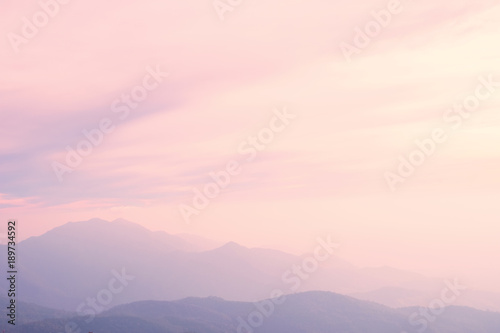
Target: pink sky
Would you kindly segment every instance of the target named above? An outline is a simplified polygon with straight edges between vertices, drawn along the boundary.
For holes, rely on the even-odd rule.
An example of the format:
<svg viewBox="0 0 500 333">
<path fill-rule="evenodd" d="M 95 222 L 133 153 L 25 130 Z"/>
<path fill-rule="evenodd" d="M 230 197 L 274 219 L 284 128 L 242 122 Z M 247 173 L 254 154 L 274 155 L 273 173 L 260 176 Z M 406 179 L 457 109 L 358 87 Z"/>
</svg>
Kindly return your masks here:
<svg viewBox="0 0 500 333">
<path fill-rule="evenodd" d="M 267 246 L 297 253 L 309 251 L 316 237 L 330 232 L 343 242 L 339 255 L 359 265 L 388 265 L 438 275 L 458 276 L 484 288 L 498 291 L 499 271 L 495 254 L 499 253 L 500 125 L 500 88 L 457 130 L 449 130 L 449 138 L 396 192 L 390 192 L 383 174 L 396 169 L 398 156 L 408 154 L 415 148 L 414 140 L 428 138 L 433 128 L 442 126 L 445 111 L 474 92 L 480 76 L 492 75 L 500 81 L 498 44 L 500 5 L 494 1 L 404 1 L 403 9 L 366 49 L 347 63 L 339 47 L 340 42 L 352 43 L 356 26 L 362 27 L 371 20 L 370 11 L 386 8 L 389 1 L 244 1 L 221 21 L 209 1 L 72 1 L 65 6 L 16 53 L 6 37 L 0 40 L 1 179 L 0 210 L 4 219 L 16 218 L 21 222 L 20 238 L 37 235 L 66 222 L 98 217 L 111 220 L 122 217 L 153 229 L 175 233 L 186 232 L 224 241 L 232 240 L 250 246 Z M 201 188 L 210 179 L 207 173 L 221 171 L 229 160 L 240 159 L 238 144 L 270 123 L 274 108 L 285 108 L 298 117 L 252 161 L 243 165 L 241 174 L 188 225 L 181 218 L 178 205 L 191 202 L 193 187 Z M 65 149 L 83 140 L 82 130 L 95 128 L 104 117 L 112 119 L 115 129 L 61 184 L 52 170 L 52 161 L 64 161 Z M 124 121 L 111 111 L 111 103 L 143 80 L 148 66 L 158 66 L 170 75 Z M 0 16 L 0 32 L 21 34 L 22 17 L 31 17 L 41 9 L 37 1 L 3 1 Z"/>
</svg>

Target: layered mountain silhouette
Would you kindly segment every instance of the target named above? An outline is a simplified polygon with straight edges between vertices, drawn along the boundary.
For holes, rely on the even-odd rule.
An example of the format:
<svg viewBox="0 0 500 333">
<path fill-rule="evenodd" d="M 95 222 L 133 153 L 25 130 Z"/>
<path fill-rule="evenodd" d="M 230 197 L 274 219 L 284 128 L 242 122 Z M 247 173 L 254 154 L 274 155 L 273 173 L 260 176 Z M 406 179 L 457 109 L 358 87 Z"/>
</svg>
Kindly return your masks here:
<svg viewBox="0 0 500 333">
<path fill-rule="evenodd" d="M 436 293 L 432 291 L 418 290 L 388 287 L 368 292 L 350 294 L 350 296 L 360 299 L 374 302 L 394 308 L 412 306 L 428 306 L 431 301 L 436 297 Z M 500 312 L 500 294 L 496 293 L 474 290 L 466 290 L 452 303 L 457 306 L 467 306 L 488 311 L 495 311 Z"/>
<path fill-rule="evenodd" d="M 45 307 L 30 303 L 20 301 L 16 301 L 16 310 L 18 314 L 15 322 L 17 326 L 34 322 L 41 321 L 48 319 L 59 319 L 72 317 L 76 315 L 76 313 L 61 310 L 57 310 Z M 10 303 L 10 299 L 2 295 L 0 298 L 0 307 L 5 310 Z M 0 330 L 6 329 L 12 325 L 7 323 L 7 320 L 0 320 Z M 6 316 L 5 317 L 7 319 L 11 319 Z"/>
<path fill-rule="evenodd" d="M 177 301 L 142 301 L 115 307 L 92 319 L 70 316 L 63 318 L 43 319 L 19 325 L 14 332 L 29 333 L 43 333 L 64 332 L 67 325 L 83 332 L 129 333 L 145 332 L 152 333 L 286 333 L 328 333 L 335 332 L 358 333 L 416 333 L 423 328 L 421 323 L 412 323 L 409 318 L 418 312 L 418 308 L 392 309 L 384 306 L 328 292 L 307 292 L 290 295 L 280 299 L 269 299 L 255 303 L 226 301 L 217 297 L 201 298 L 189 298 Z M 485 312 L 463 307 L 447 307 L 443 313 L 426 322 L 425 331 L 431 333 L 497 333 L 500 328 L 500 313 Z M 425 317 L 419 316 L 420 322 Z"/>
<path fill-rule="evenodd" d="M 132 302 L 157 300 L 162 301 L 175 300 L 191 297 L 202 297 L 217 296 L 227 300 L 251 302 L 271 297 L 270 292 L 275 288 L 287 293 L 321 290 L 345 294 L 395 307 L 419 305 L 426 305 L 443 290 L 443 279 L 430 279 L 418 274 L 390 268 L 358 268 L 334 256 L 321 263 L 317 271 L 300 280 L 300 288 L 293 288 L 291 267 L 300 265 L 306 256 L 297 256 L 274 250 L 254 248 L 250 249 L 234 243 L 230 243 L 211 249 L 216 244 L 190 235 L 173 235 L 163 232 L 153 232 L 137 224 L 121 219 L 110 222 L 99 219 L 93 219 L 88 221 L 68 223 L 37 237 L 33 237 L 19 243 L 18 248 L 19 267 L 18 296 L 20 300 L 52 308 L 74 311 L 90 298 L 96 298 L 99 292 L 108 288 L 111 280 L 122 274 L 131 277 L 119 293 L 113 293 L 112 299 L 104 308 Z M 500 311 L 500 298 L 497 294 L 466 291 L 457 304 L 473 306 L 478 309 Z M 0 258 L 4 263 L 5 246 L 0 246 Z M 6 281 L 0 281 L 0 289 L 6 290 Z"/>
</svg>

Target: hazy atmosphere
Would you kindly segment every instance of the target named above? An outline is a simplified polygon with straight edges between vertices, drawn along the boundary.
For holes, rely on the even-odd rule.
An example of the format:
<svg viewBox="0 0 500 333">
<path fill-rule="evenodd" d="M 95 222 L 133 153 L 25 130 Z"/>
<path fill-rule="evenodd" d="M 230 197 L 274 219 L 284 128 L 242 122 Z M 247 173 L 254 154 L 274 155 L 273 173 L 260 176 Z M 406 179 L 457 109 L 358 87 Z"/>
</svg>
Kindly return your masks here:
<svg viewBox="0 0 500 333">
<path fill-rule="evenodd" d="M 278 250 L 296 256 L 314 252 L 318 238 L 329 237 L 339 245 L 335 257 L 359 268 L 389 267 L 423 274 L 428 278 L 457 279 L 471 290 L 500 293 L 499 239 L 500 139 L 500 19 L 500 4 L 495 1 L 397 1 L 300 1 L 200 1 L 64 1 L 0 0 L 0 106 L 0 214 L 4 220 L 17 219 L 17 243 L 46 233 L 69 222 L 124 219 L 151 230 L 182 236 L 206 250 L 234 241 L 242 247 Z M 2 228 L 0 244 L 8 244 L 7 229 Z M 312 290 L 336 290 L 318 282 Z"/>
</svg>

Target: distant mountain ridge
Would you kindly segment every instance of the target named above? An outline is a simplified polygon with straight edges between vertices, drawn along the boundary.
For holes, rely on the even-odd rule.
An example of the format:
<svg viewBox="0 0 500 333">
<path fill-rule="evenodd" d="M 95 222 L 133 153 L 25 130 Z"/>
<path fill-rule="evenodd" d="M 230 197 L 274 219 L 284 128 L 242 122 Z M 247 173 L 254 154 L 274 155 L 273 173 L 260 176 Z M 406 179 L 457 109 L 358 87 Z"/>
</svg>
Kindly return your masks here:
<svg viewBox="0 0 500 333">
<path fill-rule="evenodd" d="M 307 292 L 289 295 L 282 299 L 267 299 L 255 303 L 226 301 L 217 297 L 201 298 L 189 298 L 177 301 L 143 301 L 117 306 L 86 322 L 86 317 L 69 317 L 62 319 L 47 319 L 22 325 L 16 328 L 16 333 L 44 333 L 63 332 L 65 326 L 70 322 L 83 332 L 130 333 L 144 332 L 151 333 L 318 333 L 342 332 L 347 333 L 418 333 L 421 326 L 410 322 L 410 317 L 419 309 L 407 308 L 396 310 L 380 305 L 328 292 Z M 426 324 L 426 333 L 498 333 L 500 329 L 500 314 L 484 312 L 464 307 L 448 307 L 442 314 Z"/>
<path fill-rule="evenodd" d="M 363 293 L 355 293 L 348 295 L 363 300 L 371 301 L 391 307 L 396 308 L 412 306 L 427 306 L 432 300 L 436 298 L 436 292 L 389 287 Z M 466 306 L 475 308 L 480 310 L 500 312 L 500 294 L 496 293 L 473 290 L 465 290 L 453 303 L 453 305 L 460 306 Z"/>
<path fill-rule="evenodd" d="M 291 267 L 301 263 L 307 256 L 297 256 L 274 250 L 256 248 L 250 249 L 233 242 L 209 250 L 199 251 L 212 242 L 205 242 L 204 247 L 191 243 L 186 239 L 195 240 L 199 237 L 177 236 L 162 232 L 153 232 L 137 224 L 121 219 L 110 222 L 98 218 L 87 221 L 69 223 L 51 230 L 43 235 L 25 240 L 18 245 L 20 275 L 19 280 L 20 300 L 58 309 L 69 309 L 73 312 L 90 298 L 96 298 L 101 291 L 105 292 L 116 275 L 125 274 L 134 278 L 120 292 L 112 294 L 112 301 L 103 308 L 143 300 L 173 300 L 194 297 L 218 296 L 228 300 L 243 301 L 253 301 L 270 297 L 270 291 L 277 288 L 287 293 L 318 290 L 347 294 L 396 307 L 400 305 L 425 305 L 425 300 L 414 301 L 413 294 L 406 292 L 377 293 L 377 290 L 410 290 L 425 295 L 437 295 L 442 288 L 443 280 L 430 279 L 415 273 L 387 268 L 358 268 L 334 256 L 322 263 L 319 269 L 301 282 L 299 290 L 291 290 L 291 279 L 284 279 L 284 272 L 291 272 Z M 477 294 L 472 301 L 457 304 L 474 306 L 480 309 L 500 311 L 500 296 L 492 294 Z M 0 245 L 0 260 L 4 260 L 6 252 Z M 0 290 L 5 290 L 6 282 L 0 281 Z"/>
<path fill-rule="evenodd" d="M 66 318 L 77 315 L 75 313 L 66 311 L 58 310 L 40 306 L 35 304 L 28 303 L 20 301 L 16 301 L 17 316 L 15 322 L 16 326 L 44 320 L 47 319 L 55 319 Z M 10 303 L 10 298 L 4 297 L 3 294 L 0 298 L 0 307 L 5 310 Z M 7 323 L 6 316 L 0 321 L 0 330 L 8 329 L 11 325 Z"/>
</svg>

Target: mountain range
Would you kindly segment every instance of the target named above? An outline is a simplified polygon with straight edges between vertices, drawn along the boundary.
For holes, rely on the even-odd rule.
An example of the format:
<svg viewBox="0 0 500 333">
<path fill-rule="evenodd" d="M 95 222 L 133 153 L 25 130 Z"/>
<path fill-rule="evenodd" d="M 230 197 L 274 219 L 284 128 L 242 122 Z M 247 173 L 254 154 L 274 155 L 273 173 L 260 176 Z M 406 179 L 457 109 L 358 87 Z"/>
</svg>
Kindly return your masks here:
<svg viewBox="0 0 500 333">
<path fill-rule="evenodd" d="M 419 332 L 438 333 L 497 333 L 500 328 L 500 313 L 486 312 L 464 307 L 448 307 L 438 316 L 430 312 L 426 315 L 421 315 L 418 308 L 409 308 L 395 309 L 337 294 L 317 291 L 293 294 L 278 298 L 265 300 L 255 303 L 227 301 L 217 297 L 199 298 L 188 298 L 176 301 L 143 301 L 117 306 L 92 318 L 69 315 L 57 318 L 41 318 L 18 325 L 15 329 L 7 328 L 6 332 L 31 333 L 76 332 L 135 333 L 139 332 L 156 333 L 317 333 L 343 332 L 348 333 L 415 333 Z M 25 310 L 24 315 L 31 315 L 31 311 Z M 1 323 L 0 328 L 5 330 L 5 323 Z"/>
<path fill-rule="evenodd" d="M 75 312 L 91 298 L 111 297 L 110 303 L 101 302 L 103 310 L 122 304 L 140 301 L 170 301 L 192 297 L 205 297 L 216 296 L 230 301 L 251 302 L 272 297 L 271 292 L 277 289 L 287 294 L 291 293 L 320 290 L 333 292 L 379 303 L 395 308 L 414 306 L 426 306 L 445 288 L 444 279 L 428 278 L 419 274 L 387 267 L 371 268 L 359 268 L 333 255 L 305 278 L 298 279 L 299 273 L 293 273 L 294 266 L 301 265 L 311 254 L 297 256 L 271 249 L 247 248 L 232 242 L 222 245 L 190 235 L 173 235 L 159 231 L 153 232 L 137 224 L 121 219 L 110 222 L 98 218 L 87 221 L 67 223 L 40 236 L 30 238 L 19 243 L 17 252 L 19 265 L 18 286 L 19 300 L 51 308 Z M 480 310 L 500 311 L 500 295 L 483 291 L 467 290 L 452 304 L 473 307 Z M 0 261 L 5 262 L 6 248 L 4 244 L 0 248 Z M 6 288 L 6 281 L 1 281 L 0 287 L 3 295 Z M 112 280 L 114 288 L 121 292 L 108 293 Z M 125 285 L 120 285 L 120 276 L 125 276 Z"/>
</svg>

